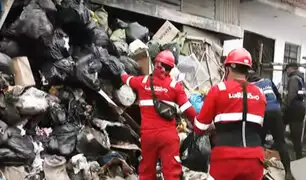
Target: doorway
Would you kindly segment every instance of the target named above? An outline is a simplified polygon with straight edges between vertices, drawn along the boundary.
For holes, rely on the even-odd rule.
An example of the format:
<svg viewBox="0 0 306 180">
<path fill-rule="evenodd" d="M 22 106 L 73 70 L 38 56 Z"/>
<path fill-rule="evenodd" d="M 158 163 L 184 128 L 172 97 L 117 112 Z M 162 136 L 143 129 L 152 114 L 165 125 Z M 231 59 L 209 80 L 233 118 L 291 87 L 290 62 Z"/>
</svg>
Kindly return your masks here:
<svg viewBox="0 0 306 180">
<path fill-rule="evenodd" d="M 273 77 L 273 66 L 272 64 L 274 60 L 274 50 L 275 40 L 263 36 L 249 31 L 244 31 L 244 36 L 243 47 L 249 51 L 251 53 L 253 61 L 253 69 L 261 75 L 261 77 L 272 79 Z"/>
</svg>

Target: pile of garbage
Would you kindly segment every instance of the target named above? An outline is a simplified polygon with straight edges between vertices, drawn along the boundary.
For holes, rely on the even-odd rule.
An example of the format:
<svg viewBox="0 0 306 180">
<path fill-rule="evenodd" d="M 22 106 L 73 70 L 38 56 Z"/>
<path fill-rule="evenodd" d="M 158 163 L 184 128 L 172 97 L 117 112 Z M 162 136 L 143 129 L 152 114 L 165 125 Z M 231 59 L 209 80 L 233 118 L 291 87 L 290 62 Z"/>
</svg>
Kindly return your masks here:
<svg viewBox="0 0 306 180">
<path fill-rule="evenodd" d="M 117 66 L 123 67 L 127 73 L 134 75 L 149 74 L 154 59 L 157 53 L 166 49 L 171 50 L 176 58 L 176 63 L 179 70 L 187 73 L 187 81 L 194 87 L 198 87 L 196 83 L 192 85 L 194 75 L 200 77 L 201 72 L 197 70 L 197 75 L 189 74 L 188 68 L 198 68 L 198 64 L 191 64 L 187 62 L 191 59 L 196 59 L 195 55 L 182 56 L 184 47 L 185 33 L 180 33 L 172 24 L 167 21 L 150 41 L 149 29 L 136 22 L 125 22 L 119 19 L 109 19 L 108 14 L 100 5 L 91 4 L 82 0 L 28 0 L 15 2 L 0 32 L 0 157 L 1 161 L 0 178 L 8 180 L 39 180 L 43 179 L 50 180 L 57 179 L 66 180 L 73 179 L 88 180 L 111 179 L 137 179 L 137 169 L 140 157 L 139 128 L 139 122 L 135 121 L 136 114 L 129 114 L 124 110 L 135 103 L 137 97 L 131 88 L 122 84 Z M 182 139 L 182 154 L 177 160 L 189 168 L 184 167 L 185 179 L 206 179 L 208 167 L 197 168 L 203 166 L 190 163 L 190 159 L 183 156 L 185 152 L 195 152 L 206 157 L 208 163 L 210 148 L 208 136 L 195 137 L 185 125 L 180 132 Z M 199 110 L 203 103 L 199 95 L 194 95 L 194 102 Z M 173 28 L 171 33 L 165 35 L 162 30 L 165 26 Z M 185 78 L 178 75 L 174 77 L 179 80 Z"/>
<path fill-rule="evenodd" d="M 0 149 L 1 169 L 0 178 L 10 180 L 22 180 L 59 179 L 63 180 L 76 179 L 96 180 L 101 179 L 137 179 L 137 173 L 138 159 L 140 154 L 138 124 L 126 113 L 122 109 L 133 104 L 136 99 L 136 95 L 129 87 L 122 85 L 117 67 L 124 66 L 127 72 L 134 75 L 142 74 L 139 64 L 128 56 L 128 44 L 137 39 L 146 42 L 148 37 L 148 29 L 136 23 L 117 22 L 116 27 L 109 28 L 107 18 L 107 13 L 103 8 L 93 9 L 82 1 L 72 0 L 64 0 L 56 2 L 49 0 L 14 1 L 15 2 L 1 31 L 0 52 L 0 116 Z M 112 28 L 113 32 L 109 34 Z"/>
</svg>

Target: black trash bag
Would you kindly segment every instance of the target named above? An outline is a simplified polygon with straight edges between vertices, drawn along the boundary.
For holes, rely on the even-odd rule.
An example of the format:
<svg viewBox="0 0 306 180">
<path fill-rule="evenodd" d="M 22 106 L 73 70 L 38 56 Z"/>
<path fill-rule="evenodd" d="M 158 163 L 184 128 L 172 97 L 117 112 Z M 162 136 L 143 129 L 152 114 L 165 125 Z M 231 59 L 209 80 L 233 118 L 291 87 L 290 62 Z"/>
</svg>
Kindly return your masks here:
<svg viewBox="0 0 306 180">
<path fill-rule="evenodd" d="M 52 120 L 52 124 L 55 125 L 62 125 L 66 123 L 67 122 L 65 109 L 60 104 L 56 103 L 55 103 L 51 105 L 49 109 L 49 113 Z"/>
<path fill-rule="evenodd" d="M 120 29 L 124 29 L 128 28 L 129 24 L 120 19 L 116 18 L 117 19 L 113 19 L 113 20 L 110 24 L 110 28 L 113 30 Z"/>
<path fill-rule="evenodd" d="M 93 43 L 97 46 L 102 46 L 100 47 L 107 48 L 109 45 L 110 41 L 107 33 L 103 30 L 98 28 L 94 28 L 92 31 L 92 33 L 93 33 L 91 37 L 92 37 L 92 43 Z"/>
<path fill-rule="evenodd" d="M 117 144 L 122 142 L 129 143 L 135 143 L 135 139 L 131 133 L 130 129 L 126 126 L 125 125 L 121 126 L 108 126 L 107 125 L 106 130 L 109 135 L 109 139 L 110 137 L 111 144 Z M 119 132 L 121 133 L 116 133 Z"/>
<path fill-rule="evenodd" d="M 8 138 L 7 133 L 5 133 L 8 127 L 8 125 L 4 122 L 0 120 L 0 146 L 2 146 L 6 141 L 7 143 Z"/>
<path fill-rule="evenodd" d="M 94 111 L 91 105 L 90 105 L 82 98 L 75 98 L 74 100 L 70 101 L 70 106 L 68 110 L 69 116 L 69 118 L 73 120 L 73 122 L 77 122 L 81 124 L 85 124 L 87 122 L 91 120 L 94 114 Z"/>
<path fill-rule="evenodd" d="M 72 46 L 72 58 L 74 59 L 78 59 L 90 53 L 91 53 L 90 48 L 86 46 Z"/>
<path fill-rule="evenodd" d="M 124 41 L 116 41 L 112 43 L 115 45 L 116 49 L 118 52 L 120 56 L 126 56 L 128 53 L 128 44 Z"/>
<path fill-rule="evenodd" d="M 39 5 L 46 13 L 48 18 L 53 25 L 55 25 L 56 21 L 57 10 L 55 4 L 51 1 L 53 0 L 36 0 L 37 4 L 39 4 Z"/>
<path fill-rule="evenodd" d="M 0 52 L 1 52 L 11 57 L 15 57 L 22 56 L 23 54 L 19 44 L 17 42 L 7 38 L 3 38 L 3 39 L 4 40 L 0 41 Z"/>
<path fill-rule="evenodd" d="M 157 55 L 161 50 L 161 45 L 156 41 L 152 40 L 148 42 L 148 51 L 151 59 L 154 61 L 156 56 L 157 56 Z"/>
<path fill-rule="evenodd" d="M 183 142 L 180 148 L 180 157 L 182 164 L 183 165 L 191 170 L 201 172 L 205 172 L 207 174 L 208 170 L 211 148 L 209 137 L 208 135 L 197 135 L 191 132 Z"/>
<path fill-rule="evenodd" d="M 173 54 L 175 58 L 175 64 L 179 63 L 178 62 L 178 60 L 180 53 L 180 47 L 178 43 L 172 42 L 170 43 L 164 44 L 161 48 L 161 50 L 170 50 Z"/>
<path fill-rule="evenodd" d="M 115 46 L 114 42 L 110 41 L 109 42 L 109 43 L 106 49 L 107 49 L 109 54 L 114 56 L 118 58 L 120 57 L 120 55 L 119 51 L 118 51 L 116 46 Z"/>
<path fill-rule="evenodd" d="M 95 157 L 100 156 L 107 153 L 110 149 L 110 141 L 108 137 L 107 133 L 104 132 L 104 133 L 97 130 L 93 128 L 87 126 L 79 132 L 77 139 L 77 144 L 76 148 L 78 152 L 83 154 L 86 156 Z"/>
<path fill-rule="evenodd" d="M 43 76 L 45 83 L 52 85 L 53 84 L 57 84 L 61 82 L 64 82 L 68 77 L 68 75 L 67 74 L 62 72 L 55 67 L 52 62 L 48 62 L 44 64 L 41 69 L 41 73 Z"/>
<path fill-rule="evenodd" d="M 140 75 L 142 74 L 140 68 L 139 64 L 134 60 L 126 56 L 121 56 L 119 59 L 122 64 L 123 64 L 125 68 L 124 68 L 127 73 L 133 75 L 138 76 L 136 75 Z"/>
<path fill-rule="evenodd" d="M 11 66 L 11 58 L 5 54 L 1 53 L 0 54 L 0 71 L 6 74 L 12 74 L 10 66 Z"/>
<path fill-rule="evenodd" d="M 102 64 L 98 58 L 93 54 L 89 54 L 87 55 L 82 57 L 77 61 L 76 66 L 76 78 L 86 86 L 91 89 L 94 90 L 99 90 L 100 88 L 100 83 L 98 77 L 98 75 L 102 68 Z"/>
<path fill-rule="evenodd" d="M 0 114 L 1 118 L 0 119 L 9 125 L 12 126 L 22 121 L 18 110 L 13 104 L 8 102 L 5 97 L 3 93 L 0 93 Z"/>
<path fill-rule="evenodd" d="M 48 150 L 53 152 L 57 152 L 64 156 L 69 156 L 74 152 L 76 145 L 77 140 L 78 128 L 77 126 L 70 123 L 66 123 L 66 124 L 59 126 L 55 126 L 53 131 L 51 135 L 48 147 Z"/>
<path fill-rule="evenodd" d="M 69 58 L 62 59 L 53 63 L 54 66 L 61 71 L 64 72 L 69 75 L 73 75 L 74 71 L 75 62 L 73 61 L 71 57 L 67 57 Z"/>
<path fill-rule="evenodd" d="M 89 32 L 89 36 L 91 37 L 91 41 L 94 45 L 104 47 L 102 48 L 107 48 L 109 44 L 109 37 L 105 30 L 102 30 L 104 29 L 98 27 L 96 23 L 92 21 L 88 26 L 87 24 L 87 28 Z"/>
<path fill-rule="evenodd" d="M 41 69 L 41 73 L 44 77 L 48 84 L 56 84 L 65 82 L 67 79 L 69 77 L 73 75 L 75 66 L 75 62 L 71 58 L 67 58 L 59 60 L 53 63 L 49 62 L 47 62 L 43 65 Z"/>
<path fill-rule="evenodd" d="M 32 138 L 30 136 L 26 135 L 22 136 L 21 134 L 21 130 L 17 128 L 13 127 L 11 127 L 7 129 L 5 133 L 7 133 L 8 139 L 6 146 L 15 152 L 15 153 L 20 155 L 26 159 L 28 164 L 32 164 L 35 158 L 34 146 L 32 142 Z"/>
<path fill-rule="evenodd" d="M 13 35 L 16 36 L 25 36 L 33 39 L 37 39 L 40 37 L 44 37 L 51 36 L 53 32 L 53 26 L 51 22 L 49 20 L 47 16 L 45 11 L 41 8 L 39 4 L 37 4 L 35 0 L 32 0 L 23 10 L 21 14 L 17 20 L 9 27 L 8 32 L 8 33 Z"/>
<path fill-rule="evenodd" d="M 36 0 L 37 4 L 39 4 L 40 7 L 45 11 L 49 11 L 56 12 L 57 10 L 55 5 L 52 0 Z"/>
<path fill-rule="evenodd" d="M 112 79 L 112 85 L 116 88 L 120 88 L 122 83 L 121 78 L 121 73 L 124 69 L 124 65 L 121 63 L 119 59 L 114 56 L 110 56 L 107 61 L 102 61 L 103 65 L 102 71 L 101 72 L 101 76 L 106 79 Z"/>
<path fill-rule="evenodd" d="M 62 22 L 63 23 L 74 23 L 84 25 L 90 23 L 90 19 L 91 19 L 89 10 L 84 4 L 81 0 L 62 0 L 60 4 L 57 8 L 58 8 L 58 12 L 59 18 Z"/>
<path fill-rule="evenodd" d="M 0 160 L 2 165 L 7 166 L 22 166 L 26 164 L 30 164 L 27 162 L 29 161 L 27 157 L 26 157 L 21 154 L 17 153 L 12 150 L 11 149 L 2 147 L 1 149 L 0 147 Z"/>
<path fill-rule="evenodd" d="M 138 22 L 134 22 L 129 24 L 127 30 L 126 28 L 126 32 L 127 42 L 130 43 L 137 39 L 138 39 L 144 42 L 147 42 L 149 38 L 149 32 L 148 28 L 145 27 L 140 25 Z"/>
<path fill-rule="evenodd" d="M 42 38 L 43 43 L 46 47 L 45 57 L 48 59 L 53 60 L 60 60 L 66 58 L 67 58 L 70 56 L 69 49 L 69 38 L 67 34 L 61 29 L 56 29 L 53 34 L 52 36 Z"/>
</svg>

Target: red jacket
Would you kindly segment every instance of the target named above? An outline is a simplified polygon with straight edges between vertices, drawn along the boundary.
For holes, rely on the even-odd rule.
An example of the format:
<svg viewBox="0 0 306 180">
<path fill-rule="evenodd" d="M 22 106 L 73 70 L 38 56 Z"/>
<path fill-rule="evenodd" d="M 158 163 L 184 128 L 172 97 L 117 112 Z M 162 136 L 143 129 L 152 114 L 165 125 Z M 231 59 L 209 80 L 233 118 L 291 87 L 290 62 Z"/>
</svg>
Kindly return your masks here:
<svg viewBox="0 0 306 180">
<path fill-rule="evenodd" d="M 171 128 L 176 130 L 176 120 L 168 121 L 159 116 L 155 110 L 153 106 L 152 93 L 151 93 L 149 76 L 132 76 L 125 73 L 122 77 L 122 81 L 129 86 L 137 91 L 138 95 L 142 121 L 141 124 L 141 130 L 167 129 Z M 181 111 L 187 115 L 188 119 L 193 121 L 196 115 L 195 110 L 190 103 L 183 88 L 183 84 L 174 80 L 169 76 L 161 80 L 158 76 L 154 76 L 154 87 L 156 96 L 159 100 L 163 100 L 170 103 L 174 105 L 178 105 Z"/>
<path fill-rule="evenodd" d="M 205 133 L 209 126 L 213 122 L 216 126 L 218 122 L 222 124 L 230 123 L 234 121 L 242 121 L 243 100 L 242 98 L 243 96 L 241 84 L 236 81 L 225 81 L 227 82 L 222 82 L 217 85 L 213 86 L 207 95 L 203 106 L 200 112 L 196 117 L 194 124 L 194 131 L 198 134 Z M 247 122 L 251 122 L 256 123 L 262 126 L 263 125 L 263 121 L 266 103 L 265 97 L 261 90 L 253 84 L 249 84 L 247 87 L 248 96 L 247 103 L 248 105 Z M 220 146 L 216 146 L 212 151 L 212 159 L 237 158 L 241 157 L 244 158 L 260 158 L 262 161 L 264 157 L 264 152 L 262 147 L 240 147 Z"/>
</svg>

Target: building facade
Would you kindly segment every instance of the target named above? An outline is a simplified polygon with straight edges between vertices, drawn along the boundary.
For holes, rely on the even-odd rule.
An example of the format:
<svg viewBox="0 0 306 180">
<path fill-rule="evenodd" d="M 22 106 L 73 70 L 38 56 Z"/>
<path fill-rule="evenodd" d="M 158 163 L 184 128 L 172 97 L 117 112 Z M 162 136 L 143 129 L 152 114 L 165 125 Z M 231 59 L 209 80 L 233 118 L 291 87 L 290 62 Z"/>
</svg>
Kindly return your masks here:
<svg viewBox="0 0 306 180">
<path fill-rule="evenodd" d="M 275 83 L 278 84 L 282 81 L 282 74 L 283 64 L 291 62 L 304 63 L 306 62 L 303 57 L 306 57 L 306 1 L 298 0 L 243 0 L 240 5 L 240 19 L 241 27 L 250 32 L 258 34 L 274 41 L 274 52 L 263 51 L 267 54 L 273 54 L 270 56 L 270 61 L 274 63 L 272 66 L 272 76 Z M 304 67 L 300 69 L 304 72 Z M 243 34 L 246 38 L 246 33 Z"/>
<path fill-rule="evenodd" d="M 306 63 L 306 61 L 302 58 L 306 56 L 306 1 L 302 0 L 91 0 L 91 2 L 98 3 L 110 7 L 160 19 L 169 20 L 174 23 L 182 24 L 182 30 L 192 35 L 206 37 L 221 45 L 227 44 L 227 47 L 231 48 L 239 46 L 243 46 L 250 51 L 255 61 L 255 67 L 264 64 L 261 68 L 262 75 L 273 79 L 277 85 L 283 80 L 282 76 L 283 64 L 290 62 Z M 230 43 L 225 43 L 226 40 L 233 40 L 234 46 Z M 226 52 L 230 51 L 227 48 Z"/>
</svg>

